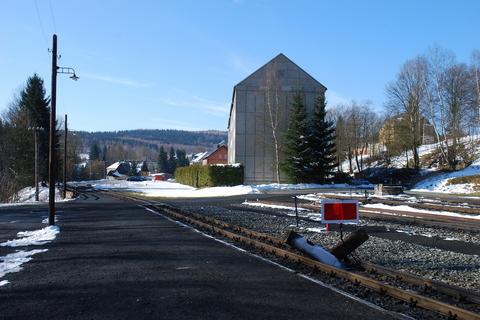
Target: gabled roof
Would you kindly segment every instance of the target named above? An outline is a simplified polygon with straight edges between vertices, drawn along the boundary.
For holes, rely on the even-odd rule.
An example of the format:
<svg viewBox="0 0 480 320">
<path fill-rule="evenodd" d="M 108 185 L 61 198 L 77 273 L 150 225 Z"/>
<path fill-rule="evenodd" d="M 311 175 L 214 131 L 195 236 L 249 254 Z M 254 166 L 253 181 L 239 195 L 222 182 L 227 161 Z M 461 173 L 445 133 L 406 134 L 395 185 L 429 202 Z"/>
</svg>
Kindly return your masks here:
<svg viewBox="0 0 480 320">
<path fill-rule="evenodd" d="M 269 65 L 279 60 L 285 59 L 288 62 L 292 64 L 297 67 L 308 76 L 308 77 L 326 90 L 327 88 L 317 80 L 299 66 L 294 62 L 282 53 L 280 53 L 272 59 L 266 63 L 256 70 L 251 74 L 241 81 L 235 85 L 234 89 L 238 86 L 242 85 L 245 81 L 246 82 L 256 74 L 258 73 Z"/>
<path fill-rule="evenodd" d="M 106 168 L 108 170 L 115 170 L 120 166 L 120 162 L 115 162 L 115 163 L 111 165 Z"/>
<path fill-rule="evenodd" d="M 227 149 L 229 148 L 225 145 L 223 144 L 219 146 L 215 149 L 207 153 L 202 159 L 202 160 L 207 159 L 212 155 L 219 151 L 219 150 L 223 148 L 227 148 Z"/>
<path fill-rule="evenodd" d="M 263 65 L 251 74 L 241 81 L 234 86 L 232 94 L 232 97 L 230 109 L 229 119 L 227 128 L 231 127 L 230 126 L 230 121 L 233 107 L 233 103 L 237 87 L 248 81 L 249 79 L 253 77 L 258 73 L 269 65 L 279 60 L 283 59 L 297 67 L 309 77 L 309 78 L 320 86 L 324 88 L 324 91 L 328 89 L 322 84 L 303 69 L 286 56 L 282 53 L 280 53 L 272 59 Z"/>
<path fill-rule="evenodd" d="M 192 159 L 192 163 L 198 163 L 202 161 L 209 152 L 207 151 L 199 153 L 193 155 Z"/>
</svg>

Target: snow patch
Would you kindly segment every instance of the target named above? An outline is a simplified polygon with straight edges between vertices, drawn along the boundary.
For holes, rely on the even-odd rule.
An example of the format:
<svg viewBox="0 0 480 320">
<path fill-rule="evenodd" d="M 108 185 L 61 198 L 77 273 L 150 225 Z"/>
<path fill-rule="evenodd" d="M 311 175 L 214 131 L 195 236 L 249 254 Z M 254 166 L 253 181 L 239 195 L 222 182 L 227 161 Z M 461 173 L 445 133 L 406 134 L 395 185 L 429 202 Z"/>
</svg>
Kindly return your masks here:
<svg viewBox="0 0 480 320">
<path fill-rule="evenodd" d="M 34 249 L 36 250 L 27 251 L 21 250 L 14 253 L 8 254 L 6 256 L 0 257 L 0 278 L 4 277 L 6 274 L 11 273 L 18 272 L 22 270 L 22 264 L 32 260 L 32 256 L 36 254 L 48 251 L 48 249 Z"/>
<path fill-rule="evenodd" d="M 326 231 L 326 228 L 319 228 L 309 227 L 305 229 L 308 231 L 318 233 L 322 233 Z"/>
<path fill-rule="evenodd" d="M 250 202 L 246 201 L 241 204 L 245 205 L 254 206 L 256 207 L 269 208 L 285 210 L 290 210 L 294 211 L 295 209 L 295 207 L 285 206 L 279 205 L 267 204 L 259 202 Z M 297 207 L 298 211 L 308 211 L 308 209 Z"/>
<path fill-rule="evenodd" d="M 463 177 L 476 175 L 480 175 L 480 158 L 475 161 L 469 166 L 461 170 L 438 175 L 434 177 L 429 178 L 422 181 L 417 184 L 412 191 L 431 192 L 453 193 L 460 194 L 471 193 L 476 191 L 473 184 L 469 183 L 463 184 L 447 185 L 450 179 L 459 177 Z"/>
<path fill-rule="evenodd" d="M 27 187 L 20 190 L 15 198 L 13 203 L 8 203 L 0 204 L 0 206 L 7 206 L 27 204 L 41 204 L 49 201 L 49 187 L 39 186 L 39 202 L 35 201 L 35 187 Z M 61 202 L 70 201 L 73 199 L 63 199 L 60 190 L 57 188 L 55 188 L 55 202 Z"/>
<path fill-rule="evenodd" d="M 365 204 L 361 207 L 366 209 L 371 208 L 391 210 L 402 211 L 415 212 L 435 215 L 450 216 L 474 219 L 480 220 L 480 215 L 463 214 L 445 211 L 424 210 L 415 208 L 405 205 L 394 206 L 383 204 Z"/>
<path fill-rule="evenodd" d="M 109 190 L 120 191 L 137 192 L 149 197 L 180 198 L 222 197 L 250 194 L 254 194 L 271 192 L 289 190 L 318 189 L 333 188 L 352 188 L 352 186 L 345 184 L 280 184 L 242 185 L 224 187 L 196 188 L 171 181 L 147 181 L 137 182 L 121 180 L 103 180 L 76 182 L 69 183 L 78 186 L 85 186 L 89 185 L 95 189 L 100 190 Z M 372 185 L 365 185 L 363 186 L 356 186 L 353 188 L 372 188 Z"/>
<path fill-rule="evenodd" d="M 42 229 L 31 231 L 26 231 L 18 232 L 16 236 L 20 239 L 9 240 L 0 244 L 0 246 L 7 247 L 16 247 L 34 245 L 42 245 L 54 240 L 56 236 L 60 231 L 59 226 L 49 226 Z"/>
</svg>

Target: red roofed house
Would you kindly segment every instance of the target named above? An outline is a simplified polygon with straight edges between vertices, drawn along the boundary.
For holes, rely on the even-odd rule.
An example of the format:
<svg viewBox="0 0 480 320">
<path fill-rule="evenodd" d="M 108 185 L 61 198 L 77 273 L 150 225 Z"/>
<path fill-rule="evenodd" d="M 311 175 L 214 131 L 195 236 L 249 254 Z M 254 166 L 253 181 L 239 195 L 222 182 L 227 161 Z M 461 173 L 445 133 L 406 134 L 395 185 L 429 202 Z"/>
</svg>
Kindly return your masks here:
<svg viewBox="0 0 480 320">
<path fill-rule="evenodd" d="M 227 164 L 228 162 L 228 149 L 226 145 L 220 145 L 217 149 L 209 153 L 203 157 L 202 162 L 203 165 L 216 164 Z"/>
</svg>

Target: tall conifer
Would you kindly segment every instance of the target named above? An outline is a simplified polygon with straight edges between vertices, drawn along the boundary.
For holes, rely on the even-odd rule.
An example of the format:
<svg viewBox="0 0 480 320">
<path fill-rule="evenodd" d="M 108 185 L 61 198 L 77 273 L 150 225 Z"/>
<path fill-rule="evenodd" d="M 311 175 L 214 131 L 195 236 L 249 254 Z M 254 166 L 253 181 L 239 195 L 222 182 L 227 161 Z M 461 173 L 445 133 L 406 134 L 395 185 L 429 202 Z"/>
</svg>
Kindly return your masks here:
<svg viewBox="0 0 480 320">
<path fill-rule="evenodd" d="M 329 182 L 336 164 L 335 132 L 335 128 L 332 121 L 328 121 L 326 111 L 326 102 L 323 95 L 319 95 L 315 100 L 315 104 L 310 133 L 308 137 L 309 151 L 307 152 L 309 159 L 309 172 L 308 181 L 316 183 L 324 183 Z"/>
<path fill-rule="evenodd" d="M 304 182 L 309 173 L 308 170 L 308 160 L 307 153 L 309 148 L 307 139 L 308 133 L 308 125 L 305 107 L 302 95 L 300 91 L 297 91 L 294 96 L 292 101 L 292 105 L 289 128 L 288 129 L 285 138 L 285 159 L 282 166 L 290 181 L 294 183 Z"/>
<path fill-rule="evenodd" d="M 173 147 L 171 147 L 169 152 L 168 165 L 168 173 L 174 174 L 177 165 L 176 160 L 176 155 L 175 151 Z"/>
<path fill-rule="evenodd" d="M 169 171 L 168 166 L 168 155 L 163 146 L 163 144 L 160 148 L 158 158 L 158 166 L 157 171 L 161 173 L 166 173 Z"/>
</svg>

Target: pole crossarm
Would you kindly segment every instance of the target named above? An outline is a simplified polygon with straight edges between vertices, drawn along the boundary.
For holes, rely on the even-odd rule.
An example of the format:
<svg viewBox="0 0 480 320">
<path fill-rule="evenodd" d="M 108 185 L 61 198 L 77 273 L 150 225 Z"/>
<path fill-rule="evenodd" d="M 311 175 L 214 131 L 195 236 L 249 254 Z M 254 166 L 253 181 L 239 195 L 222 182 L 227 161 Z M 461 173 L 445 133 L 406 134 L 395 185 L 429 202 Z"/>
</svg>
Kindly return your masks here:
<svg viewBox="0 0 480 320">
<path fill-rule="evenodd" d="M 76 75 L 74 74 L 76 74 L 74 69 L 70 67 L 57 67 L 57 73 L 68 74 Z"/>
</svg>

